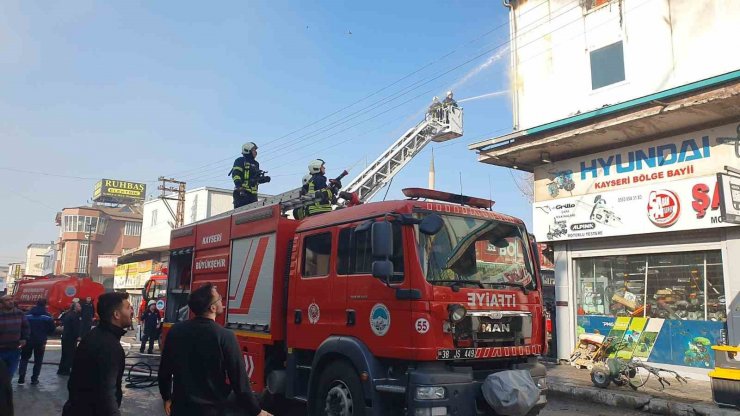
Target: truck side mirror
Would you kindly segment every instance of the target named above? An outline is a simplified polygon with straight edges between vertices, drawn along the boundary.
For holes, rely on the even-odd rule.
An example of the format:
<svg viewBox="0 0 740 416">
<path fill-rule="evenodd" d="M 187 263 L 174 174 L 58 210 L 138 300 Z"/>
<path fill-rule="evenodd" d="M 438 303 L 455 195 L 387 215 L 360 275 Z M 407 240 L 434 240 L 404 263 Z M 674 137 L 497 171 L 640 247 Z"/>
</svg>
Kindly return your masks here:
<svg viewBox="0 0 740 416">
<path fill-rule="evenodd" d="M 426 235 L 435 235 L 440 231 L 444 224 L 442 219 L 439 215 L 435 214 L 431 214 L 424 217 L 419 226 L 419 231 Z"/>
<path fill-rule="evenodd" d="M 373 277 L 378 278 L 383 281 L 384 281 L 387 285 L 394 273 L 392 261 L 388 260 L 377 260 L 372 262 L 372 273 Z"/>
<path fill-rule="evenodd" d="M 371 229 L 371 248 L 372 254 L 375 259 L 387 260 L 393 255 L 393 245 L 392 226 L 390 222 L 386 221 L 382 221 L 373 223 Z"/>
</svg>

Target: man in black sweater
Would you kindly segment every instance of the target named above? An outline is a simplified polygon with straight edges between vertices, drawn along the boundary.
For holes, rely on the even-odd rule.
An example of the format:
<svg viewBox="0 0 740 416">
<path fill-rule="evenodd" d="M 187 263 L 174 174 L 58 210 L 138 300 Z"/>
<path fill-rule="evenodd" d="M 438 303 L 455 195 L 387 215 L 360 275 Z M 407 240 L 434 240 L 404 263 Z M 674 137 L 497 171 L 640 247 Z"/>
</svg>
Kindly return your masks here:
<svg viewBox="0 0 740 416">
<path fill-rule="evenodd" d="M 213 284 L 209 283 L 192 292 L 188 300 L 189 309 L 197 316 L 193 319 L 175 324 L 166 336 L 158 377 L 160 393 L 163 399 L 165 412 L 168 416 L 212 416 L 223 415 L 227 407 L 227 398 L 231 390 L 234 392 L 240 409 L 250 416 L 272 416 L 267 412 L 262 410 L 251 389 L 242 353 L 235 335 L 215 322 L 216 316 L 225 312 L 221 297 Z"/>
<path fill-rule="evenodd" d="M 71 376 L 68 383 L 69 398 L 63 409 L 63 416 L 120 416 L 120 407 L 122 396 L 121 384 L 124 370 L 125 355 L 120 343 L 120 337 L 127 332 L 123 329 L 131 325 L 131 307 L 127 293 L 112 292 L 101 295 L 98 300 L 99 325 L 88 333 L 80 343 L 75 353 Z"/>
</svg>

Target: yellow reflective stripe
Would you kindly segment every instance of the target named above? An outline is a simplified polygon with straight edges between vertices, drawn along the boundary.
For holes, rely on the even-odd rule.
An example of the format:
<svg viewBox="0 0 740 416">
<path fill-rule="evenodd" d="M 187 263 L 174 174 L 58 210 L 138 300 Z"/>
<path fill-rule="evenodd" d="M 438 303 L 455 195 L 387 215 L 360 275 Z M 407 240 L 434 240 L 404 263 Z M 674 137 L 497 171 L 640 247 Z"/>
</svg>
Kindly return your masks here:
<svg viewBox="0 0 740 416">
<path fill-rule="evenodd" d="M 232 171 L 242 171 L 243 173 L 244 169 L 243 168 L 236 166 L 235 165 L 232 169 Z"/>
</svg>

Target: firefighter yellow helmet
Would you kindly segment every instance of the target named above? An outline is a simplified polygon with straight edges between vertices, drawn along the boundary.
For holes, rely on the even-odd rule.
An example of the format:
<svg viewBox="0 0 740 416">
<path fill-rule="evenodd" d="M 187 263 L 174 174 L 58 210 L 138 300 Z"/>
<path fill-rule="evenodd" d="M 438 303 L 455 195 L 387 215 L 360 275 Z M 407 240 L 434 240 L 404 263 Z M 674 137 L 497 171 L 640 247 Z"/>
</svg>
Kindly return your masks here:
<svg viewBox="0 0 740 416">
<path fill-rule="evenodd" d="M 437 103 L 439 100 L 440 99 L 436 96 L 434 96 L 432 101 L 433 103 Z"/>
<path fill-rule="evenodd" d="M 253 142 L 248 142 L 242 145 L 242 154 L 249 154 L 252 150 L 257 149 L 257 145 Z"/>
<path fill-rule="evenodd" d="M 306 185 L 311 178 L 311 176 L 309 173 L 302 178 L 302 184 L 305 185 Z"/>
<path fill-rule="evenodd" d="M 447 91 L 446 97 L 451 99 L 452 97 L 453 99 L 453 93 L 450 89 L 450 91 Z"/>
<path fill-rule="evenodd" d="M 311 161 L 308 166 L 309 172 L 311 175 L 319 173 L 321 172 L 322 165 L 323 167 L 325 163 L 322 159 L 318 159 Z"/>
</svg>

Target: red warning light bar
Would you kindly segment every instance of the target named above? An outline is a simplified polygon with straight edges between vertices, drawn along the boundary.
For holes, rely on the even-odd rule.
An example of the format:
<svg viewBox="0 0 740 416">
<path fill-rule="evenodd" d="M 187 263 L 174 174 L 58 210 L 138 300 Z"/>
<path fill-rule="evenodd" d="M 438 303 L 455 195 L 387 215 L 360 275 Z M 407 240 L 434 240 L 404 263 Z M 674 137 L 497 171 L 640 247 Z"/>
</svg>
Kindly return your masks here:
<svg viewBox="0 0 740 416">
<path fill-rule="evenodd" d="M 487 209 L 491 209 L 495 202 L 491 200 L 463 195 L 421 188 L 404 188 L 402 191 L 405 196 L 412 199 L 428 199 L 469 206 L 477 208 Z"/>
</svg>

